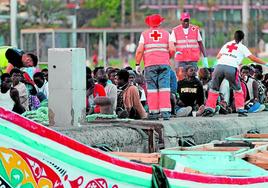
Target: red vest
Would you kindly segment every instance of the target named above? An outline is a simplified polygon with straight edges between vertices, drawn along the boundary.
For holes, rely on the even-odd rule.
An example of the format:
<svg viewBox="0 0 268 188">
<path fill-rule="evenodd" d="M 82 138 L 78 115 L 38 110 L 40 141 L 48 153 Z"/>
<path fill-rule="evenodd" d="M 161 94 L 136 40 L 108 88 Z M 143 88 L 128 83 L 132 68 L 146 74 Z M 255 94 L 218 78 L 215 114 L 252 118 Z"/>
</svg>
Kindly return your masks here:
<svg viewBox="0 0 268 188">
<path fill-rule="evenodd" d="M 151 66 L 154 65 L 170 65 L 169 46 L 169 32 L 166 31 L 162 29 L 156 28 L 149 28 L 151 29 L 145 31 L 142 33 L 144 40 L 144 53 L 143 58 L 145 67 Z"/>
<path fill-rule="evenodd" d="M 178 27 L 173 28 L 174 34 L 175 32 L 176 41 L 175 45 L 176 49 L 176 52 L 181 52 L 180 54 L 176 54 L 175 57 L 175 61 L 180 62 L 196 62 L 199 60 L 200 56 L 200 48 L 198 42 L 198 35 L 199 29 L 197 26 L 191 25 L 189 27 L 189 31 L 187 35 L 184 34 L 182 25 L 176 26 Z"/>
</svg>

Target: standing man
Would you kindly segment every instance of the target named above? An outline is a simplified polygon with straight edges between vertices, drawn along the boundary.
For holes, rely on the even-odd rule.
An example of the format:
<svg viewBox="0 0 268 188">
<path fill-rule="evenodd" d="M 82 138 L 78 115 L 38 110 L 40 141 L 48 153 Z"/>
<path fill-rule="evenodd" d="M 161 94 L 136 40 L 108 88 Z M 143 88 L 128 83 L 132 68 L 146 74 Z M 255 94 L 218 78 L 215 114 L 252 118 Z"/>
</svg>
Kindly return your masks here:
<svg viewBox="0 0 268 188">
<path fill-rule="evenodd" d="M 243 45 L 241 41 L 244 39 L 244 35 L 243 31 L 239 30 L 234 33 L 234 40 L 226 43 L 221 49 L 218 55 L 217 54 L 218 63 L 213 73 L 212 82 L 211 80 L 212 85 L 209 91 L 208 98 L 206 102 L 206 108 L 202 116 L 213 116 L 215 111 L 216 104 L 219 94 L 219 89 L 222 82 L 224 78 L 229 81 L 230 87 L 234 90 L 234 95 L 236 111 L 238 112 L 238 116 L 247 116 L 246 112 L 244 109 L 244 95 L 242 90 L 240 81 L 239 76 L 238 67 L 241 63 L 244 57 L 248 58 L 254 62 L 260 64 L 266 64 L 264 61 L 256 57 L 251 53 L 247 47 Z"/>
<path fill-rule="evenodd" d="M 173 42 L 170 41 L 170 33 L 160 28 L 159 27 L 164 20 L 165 19 L 158 14 L 154 14 L 146 17 L 145 22 L 150 28 L 142 33 L 140 38 L 139 45 L 136 52 L 136 71 L 139 72 L 139 66 L 143 57 L 145 69 L 145 77 L 147 85 L 148 97 L 149 115 L 149 119 L 158 119 L 158 114 L 160 111 L 164 120 L 169 120 L 170 118 L 171 107 L 170 100 L 170 57 L 174 55 L 175 49 Z"/>
<path fill-rule="evenodd" d="M 190 20 L 190 14 L 187 12 L 183 12 L 181 15 L 181 24 L 176 27 L 172 29 L 171 37 L 171 41 L 175 43 L 176 50 L 175 57 L 175 66 L 178 79 L 179 80 L 180 80 L 184 79 L 185 75 L 185 70 L 186 66 L 190 65 L 194 66 L 196 71 L 198 70 L 197 62 L 199 61 L 200 56 L 200 52 L 202 52 L 204 58 L 203 61 L 203 65 L 204 67 L 208 67 L 208 63 L 207 56 L 205 49 L 202 42 L 202 38 L 200 32 L 199 27 L 195 25 L 189 24 Z"/>
</svg>

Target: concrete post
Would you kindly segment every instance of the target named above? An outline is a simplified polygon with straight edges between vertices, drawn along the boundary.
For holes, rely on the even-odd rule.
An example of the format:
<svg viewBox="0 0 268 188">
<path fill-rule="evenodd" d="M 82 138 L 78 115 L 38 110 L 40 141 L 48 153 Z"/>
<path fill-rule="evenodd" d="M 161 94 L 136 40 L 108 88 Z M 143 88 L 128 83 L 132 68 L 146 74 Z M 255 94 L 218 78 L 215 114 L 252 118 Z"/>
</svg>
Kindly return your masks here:
<svg viewBox="0 0 268 188">
<path fill-rule="evenodd" d="M 107 68 L 107 63 L 108 65 L 107 58 L 107 33 L 105 30 L 103 33 L 103 57 L 104 67 Z"/>
<path fill-rule="evenodd" d="M 243 0 L 242 9 L 242 19 L 243 31 L 245 35 L 244 38 L 244 44 L 247 45 L 248 43 L 248 29 L 249 13 L 249 0 Z"/>
<path fill-rule="evenodd" d="M 52 48 L 48 50 L 48 59 L 49 81 L 49 115 L 50 125 L 61 126 L 79 126 L 79 122 L 85 118 L 86 100 L 86 57 L 84 48 Z"/>
<path fill-rule="evenodd" d="M 71 17 L 72 19 L 72 30 L 73 28 L 72 37 L 72 47 L 75 47 L 73 48 L 77 47 L 77 30 L 76 32 L 77 26 L 77 11 L 75 8 L 74 12 L 75 10 L 75 14 Z"/>
<path fill-rule="evenodd" d="M 17 47 L 17 0 L 11 0 L 10 3 L 10 24 L 11 32 L 10 30 L 11 36 L 11 46 Z"/>
</svg>

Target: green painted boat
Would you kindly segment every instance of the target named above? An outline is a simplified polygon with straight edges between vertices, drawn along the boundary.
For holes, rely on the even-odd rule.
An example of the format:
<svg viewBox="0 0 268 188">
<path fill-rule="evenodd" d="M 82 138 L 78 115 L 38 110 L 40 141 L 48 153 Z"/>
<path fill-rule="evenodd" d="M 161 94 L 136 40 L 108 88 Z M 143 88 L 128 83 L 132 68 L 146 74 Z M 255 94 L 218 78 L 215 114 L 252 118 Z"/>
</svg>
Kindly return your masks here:
<svg viewBox="0 0 268 188">
<path fill-rule="evenodd" d="M 235 146 L 229 146 L 225 143 L 217 144 L 208 144 L 190 148 L 166 149 L 161 151 L 161 159 L 160 164 L 164 167 L 173 170 L 183 172 L 188 172 L 188 171 L 202 174 L 206 174 L 218 176 L 244 177 L 249 177 L 264 176 L 268 175 L 268 171 L 262 168 L 250 163 L 245 158 L 250 155 L 247 153 L 253 153 L 253 151 L 267 150 L 268 145 L 252 149 L 246 146 L 241 147 Z"/>
<path fill-rule="evenodd" d="M 265 144 L 267 142 L 268 144 L 268 134 L 262 134 L 258 133 L 260 134 L 244 134 L 228 137 L 224 140 L 234 142 L 240 141 L 244 142 L 257 143 L 261 143 Z"/>
<path fill-rule="evenodd" d="M 247 164 L 245 168 L 250 170 L 250 174 L 231 171 L 228 175 L 198 173 L 187 172 L 183 172 L 177 167 L 173 169 L 163 168 L 156 166 L 140 164 L 118 156 L 100 151 L 82 144 L 72 139 L 14 113 L 0 107 L 0 188 L 7 188 L 11 187 L 18 188 L 82 188 L 127 188 L 150 187 L 184 188 L 188 187 L 195 188 L 235 188 L 239 187 L 246 188 L 261 188 L 268 187 L 268 175 L 265 170 L 257 169 L 250 169 Z M 229 153 L 214 156 L 221 156 L 220 160 L 217 159 L 218 163 L 222 163 L 228 160 L 236 161 L 232 165 L 242 165 L 241 161 L 235 158 L 251 155 L 245 151 L 255 153 L 250 149 L 242 148 Z M 178 154 L 166 153 L 162 153 L 179 164 L 177 157 L 187 155 L 184 153 Z M 205 157 L 203 160 L 198 159 L 196 164 L 189 163 L 189 165 L 200 167 L 208 164 Z M 165 158 L 161 159 L 164 167 Z M 210 154 L 211 162 L 214 157 Z"/>
</svg>

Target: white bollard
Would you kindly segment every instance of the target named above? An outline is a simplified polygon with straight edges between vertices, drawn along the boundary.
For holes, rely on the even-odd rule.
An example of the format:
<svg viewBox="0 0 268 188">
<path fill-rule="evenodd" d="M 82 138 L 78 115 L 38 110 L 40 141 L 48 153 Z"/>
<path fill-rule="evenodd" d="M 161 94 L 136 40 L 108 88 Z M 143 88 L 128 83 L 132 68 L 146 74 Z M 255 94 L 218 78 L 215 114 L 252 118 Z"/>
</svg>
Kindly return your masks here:
<svg viewBox="0 0 268 188">
<path fill-rule="evenodd" d="M 48 50 L 49 93 L 48 108 L 49 106 L 49 117 L 50 125 L 61 126 L 79 126 L 79 122 L 85 118 L 86 104 L 86 54 L 84 48 L 52 48 Z"/>
</svg>

